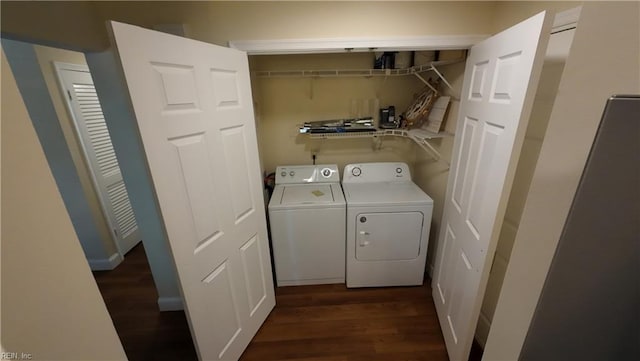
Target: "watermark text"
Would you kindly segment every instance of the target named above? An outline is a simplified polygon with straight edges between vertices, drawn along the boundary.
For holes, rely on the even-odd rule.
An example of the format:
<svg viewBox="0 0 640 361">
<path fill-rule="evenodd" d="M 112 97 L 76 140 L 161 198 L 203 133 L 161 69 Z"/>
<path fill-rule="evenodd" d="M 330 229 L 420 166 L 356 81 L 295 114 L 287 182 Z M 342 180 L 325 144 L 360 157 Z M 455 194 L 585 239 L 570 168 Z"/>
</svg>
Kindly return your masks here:
<svg viewBox="0 0 640 361">
<path fill-rule="evenodd" d="M 23 352 L 1 352 L 0 355 L 0 360 L 32 360 L 33 358 L 32 354 L 31 353 Z"/>
</svg>

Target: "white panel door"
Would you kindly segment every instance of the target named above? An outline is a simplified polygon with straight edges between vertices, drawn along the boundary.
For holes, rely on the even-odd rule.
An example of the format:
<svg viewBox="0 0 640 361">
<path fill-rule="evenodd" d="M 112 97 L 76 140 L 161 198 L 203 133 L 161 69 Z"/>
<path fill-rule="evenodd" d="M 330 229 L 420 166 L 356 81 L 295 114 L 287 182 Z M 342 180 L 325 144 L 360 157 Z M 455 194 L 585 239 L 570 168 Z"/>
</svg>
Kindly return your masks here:
<svg viewBox="0 0 640 361">
<path fill-rule="evenodd" d="M 477 322 L 481 304 L 503 217 L 538 81 L 550 30 L 550 18 L 543 12 L 472 47 L 467 60 L 451 168 L 448 183 L 433 282 L 433 297 L 451 361 L 467 360 Z"/>
<path fill-rule="evenodd" d="M 237 360 L 275 304 L 268 241 L 247 57 L 243 52 L 119 23 L 111 22 L 112 32 L 124 73 L 181 286 L 182 294 L 196 349 L 201 360 Z"/>
<path fill-rule="evenodd" d="M 55 63 L 56 70 L 63 94 L 67 99 L 67 105 L 76 127 L 101 203 L 120 253 L 123 256 L 140 242 L 138 227 L 120 169 L 107 128 L 102 110 L 88 67 L 82 65 L 59 63 Z"/>
</svg>

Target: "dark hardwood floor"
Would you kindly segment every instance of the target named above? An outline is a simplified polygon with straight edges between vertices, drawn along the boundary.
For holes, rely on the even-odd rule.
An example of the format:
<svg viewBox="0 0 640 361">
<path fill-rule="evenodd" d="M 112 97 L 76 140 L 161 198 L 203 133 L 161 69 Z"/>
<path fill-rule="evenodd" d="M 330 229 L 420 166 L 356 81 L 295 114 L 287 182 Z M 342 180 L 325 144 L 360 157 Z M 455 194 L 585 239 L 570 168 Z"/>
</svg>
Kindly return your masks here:
<svg viewBox="0 0 640 361">
<path fill-rule="evenodd" d="M 128 252 L 124 260 L 115 270 L 94 272 L 94 276 L 121 341 L 129 361 L 167 361 L 179 360 L 184 361 L 197 360 L 187 321 L 183 311 L 159 312 L 157 302 L 158 297 L 142 242 Z"/>
<path fill-rule="evenodd" d="M 243 361 L 259 360 L 351 361 L 448 360 L 442 335 L 431 296 L 429 281 L 424 286 L 356 289 L 348 289 L 343 285 L 324 285 L 276 288 L 276 306 L 242 356 Z M 158 312 L 157 295 L 143 246 L 140 244 L 128 253 L 123 263 L 113 271 L 93 272 L 127 355 L 130 361 L 197 360 L 184 312 Z M 475 347 L 470 360 L 480 360 L 482 351 Z"/>
<path fill-rule="evenodd" d="M 343 284 L 277 288 L 277 305 L 242 356 L 241 360 L 281 360 L 286 359 L 322 361 L 423 360 L 448 360 L 442 336 L 428 286 L 410 287 L 347 289 Z"/>
</svg>

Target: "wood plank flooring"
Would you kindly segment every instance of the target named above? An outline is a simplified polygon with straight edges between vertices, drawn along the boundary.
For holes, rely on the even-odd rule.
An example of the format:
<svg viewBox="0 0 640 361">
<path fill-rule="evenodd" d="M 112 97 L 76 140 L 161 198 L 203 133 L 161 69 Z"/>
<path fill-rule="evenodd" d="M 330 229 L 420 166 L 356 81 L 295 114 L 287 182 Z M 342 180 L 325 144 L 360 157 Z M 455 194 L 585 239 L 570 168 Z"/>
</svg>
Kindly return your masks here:
<svg viewBox="0 0 640 361">
<path fill-rule="evenodd" d="M 193 344 L 184 311 L 164 312 L 159 312 L 157 303 L 158 295 L 153 280 L 143 245 L 139 243 L 125 256 L 125 260 L 114 270 L 108 271 L 93 272 L 97 283 L 129 361 L 171 361 L 175 360 L 188 361 L 197 361 L 197 356 Z"/>
<path fill-rule="evenodd" d="M 242 361 L 263 360 L 347 361 L 374 360 L 447 360 L 446 350 L 428 286 L 382 288 L 348 289 L 343 285 L 318 285 L 314 286 L 282 287 L 276 290 L 276 306 L 241 358 Z"/>
<path fill-rule="evenodd" d="M 335 361 L 352 361 L 447 360 L 446 350 L 431 295 L 428 281 L 425 286 L 357 289 L 348 289 L 343 285 L 326 285 L 277 288 L 275 308 L 242 356 L 241 360 Z M 113 271 L 93 272 L 129 360 L 134 361 L 197 360 L 184 312 L 158 312 L 157 295 L 142 243 L 128 253 L 123 263 Z M 482 351 L 475 347 L 469 360 L 480 360 Z"/>
</svg>

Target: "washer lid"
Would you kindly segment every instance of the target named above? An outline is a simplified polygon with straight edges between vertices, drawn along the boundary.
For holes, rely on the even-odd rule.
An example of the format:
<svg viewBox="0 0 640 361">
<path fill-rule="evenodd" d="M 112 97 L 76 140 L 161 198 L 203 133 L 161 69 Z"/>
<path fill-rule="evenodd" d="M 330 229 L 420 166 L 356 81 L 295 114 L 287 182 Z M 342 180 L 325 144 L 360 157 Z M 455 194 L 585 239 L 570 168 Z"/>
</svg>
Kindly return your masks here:
<svg viewBox="0 0 640 361">
<path fill-rule="evenodd" d="M 330 184 L 324 184 L 320 183 L 318 184 L 288 185 L 284 186 L 282 197 L 280 203 L 282 205 L 309 204 L 320 204 L 333 203 L 335 200 Z"/>
</svg>

